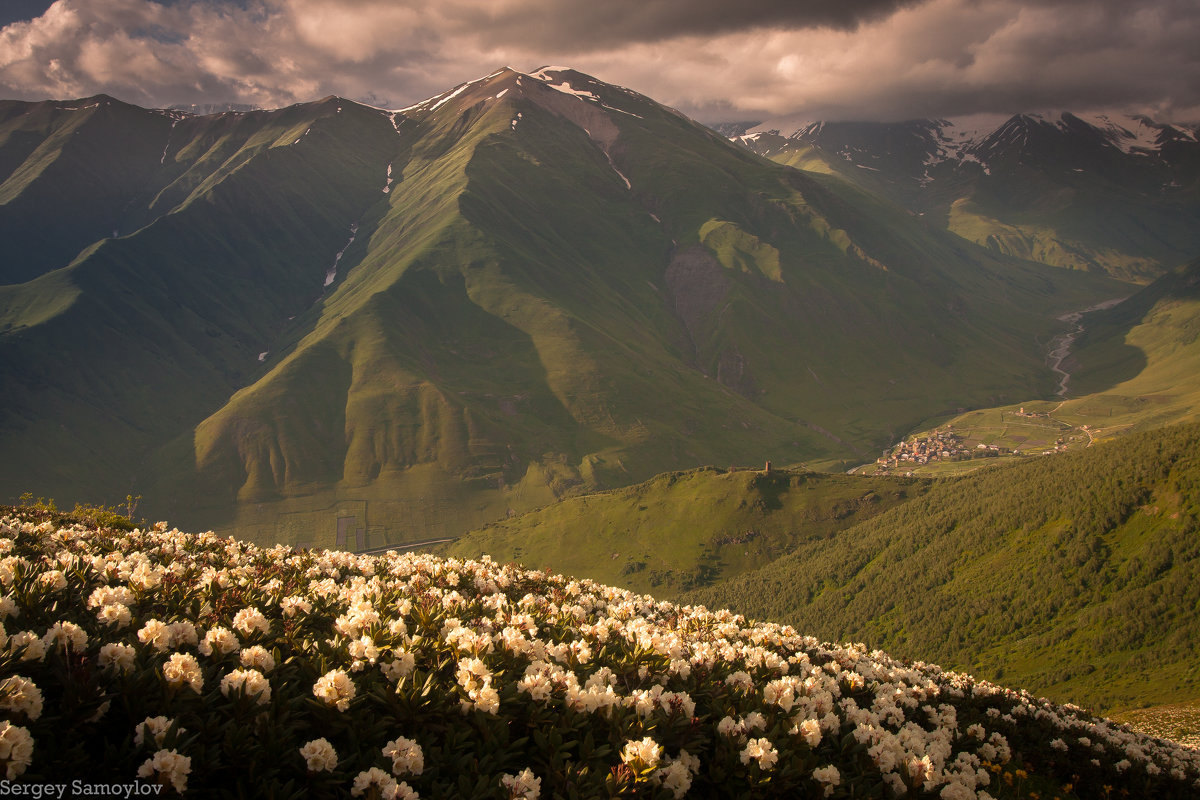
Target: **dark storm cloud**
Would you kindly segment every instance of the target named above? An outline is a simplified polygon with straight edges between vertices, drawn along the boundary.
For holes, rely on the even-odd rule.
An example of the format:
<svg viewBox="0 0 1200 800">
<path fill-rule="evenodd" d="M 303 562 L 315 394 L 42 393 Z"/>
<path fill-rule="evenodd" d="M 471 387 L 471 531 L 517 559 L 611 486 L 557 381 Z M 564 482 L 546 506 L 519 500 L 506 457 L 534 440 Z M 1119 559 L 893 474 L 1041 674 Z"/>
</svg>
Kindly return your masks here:
<svg viewBox="0 0 1200 800">
<path fill-rule="evenodd" d="M 145 105 L 181 102 L 250 102 L 270 107 L 335 94 L 396 106 L 411 103 L 508 64 L 524 71 L 549 63 L 568 65 L 642 92 L 708 120 L 782 117 L 888 119 L 1057 108 L 1143 110 L 1176 117 L 1200 116 L 1200 4 L 1192 0 L 869 0 L 853 3 L 818 0 L 607 0 L 598 3 L 579 0 L 404 0 L 59 0 L 34 19 L 0 28 L 0 97 L 82 97 L 102 90 Z"/>
<path fill-rule="evenodd" d="M 705 37 L 761 28 L 792 28 L 827 27 L 852 30 L 861 23 L 887 16 L 900 8 L 917 4 L 921 0 L 856 0 L 852 2 L 833 0 L 652 0 L 573 0 L 525 0 L 513 3 L 485 4 L 469 3 L 451 4 L 450 17 L 461 25 L 477 27 L 485 40 L 496 42 L 511 41 L 513 37 L 523 37 L 527 42 L 559 47 L 570 46 L 582 52 L 628 44 L 669 40 L 687 36 Z M 486 23 L 480 25 L 480 14 L 485 15 Z"/>
</svg>

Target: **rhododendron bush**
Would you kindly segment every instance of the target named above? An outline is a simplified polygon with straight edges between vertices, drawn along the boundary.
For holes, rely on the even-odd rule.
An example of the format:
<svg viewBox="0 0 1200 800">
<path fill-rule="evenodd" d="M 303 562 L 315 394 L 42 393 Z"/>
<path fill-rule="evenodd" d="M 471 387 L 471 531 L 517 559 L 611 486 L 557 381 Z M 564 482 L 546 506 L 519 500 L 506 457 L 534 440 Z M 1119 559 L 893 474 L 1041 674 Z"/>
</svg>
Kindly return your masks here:
<svg viewBox="0 0 1200 800">
<path fill-rule="evenodd" d="M 833 646 L 773 624 L 752 624 L 733 614 L 675 605 L 604 586 L 483 560 L 466 562 L 413 554 L 376 556 L 258 547 L 208 534 L 190 535 L 159 525 L 130 532 L 91 529 L 76 521 L 18 509 L 0 519 L 0 780 L 145 782 L 185 795 L 535 798 L 632 796 L 937 797 L 947 800 L 1018 796 L 1008 769 L 1017 764 L 1073 796 L 1192 797 L 1200 787 L 1200 753 L 1139 735 L 1084 713 L 922 663 L 903 663 L 859 646 Z"/>
</svg>

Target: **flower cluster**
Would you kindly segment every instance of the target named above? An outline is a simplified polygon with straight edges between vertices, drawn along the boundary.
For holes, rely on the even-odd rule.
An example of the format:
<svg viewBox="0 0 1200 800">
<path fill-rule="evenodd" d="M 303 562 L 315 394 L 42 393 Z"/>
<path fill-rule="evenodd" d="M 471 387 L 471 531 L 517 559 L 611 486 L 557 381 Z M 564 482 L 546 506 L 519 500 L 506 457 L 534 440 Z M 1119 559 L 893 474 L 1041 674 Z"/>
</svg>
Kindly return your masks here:
<svg viewBox="0 0 1200 800">
<path fill-rule="evenodd" d="M 59 779 L 71 771 L 136 778 L 178 793 L 306 794 L 312 796 L 536 798 L 540 796 L 879 796 L 985 800 L 1005 794 L 991 776 L 1008 762 L 1090 797 L 1124 789 L 1138 796 L 1190 797 L 1200 788 L 1200 753 L 1046 701 L 927 664 L 902 662 L 859 645 L 830 645 L 775 624 L 752 624 L 731 612 L 679 606 L 609 587 L 507 565 L 393 553 L 377 556 L 258 547 L 208 534 L 187 535 L 161 524 L 149 530 L 101 531 L 20 511 L 0 518 L 0 769 L 9 779 Z"/>
</svg>

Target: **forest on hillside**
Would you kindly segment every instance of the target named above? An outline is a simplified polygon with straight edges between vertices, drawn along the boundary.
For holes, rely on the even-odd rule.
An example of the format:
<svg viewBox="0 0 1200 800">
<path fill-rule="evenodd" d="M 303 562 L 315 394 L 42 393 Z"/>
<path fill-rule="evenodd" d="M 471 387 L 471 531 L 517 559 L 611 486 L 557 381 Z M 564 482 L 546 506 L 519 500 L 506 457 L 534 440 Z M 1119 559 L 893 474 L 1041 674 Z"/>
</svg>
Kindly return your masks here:
<svg viewBox="0 0 1200 800">
<path fill-rule="evenodd" d="M 793 625 L 829 640 L 856 640 L 903 656 L 963 668 L 1038 692 L 1107 709 L 1134 706 L 1200 692 L 1200 636 L 1194 590 L 1200 569 L 1200 424 L 1163 429 L 1068 454 L 1030 460 L 941 482 L 928 494 L 857 525 L 831 539 L 804 542 L 792 553 L 754 572 L 688 594 L 687 600 Z"/>
</svg>

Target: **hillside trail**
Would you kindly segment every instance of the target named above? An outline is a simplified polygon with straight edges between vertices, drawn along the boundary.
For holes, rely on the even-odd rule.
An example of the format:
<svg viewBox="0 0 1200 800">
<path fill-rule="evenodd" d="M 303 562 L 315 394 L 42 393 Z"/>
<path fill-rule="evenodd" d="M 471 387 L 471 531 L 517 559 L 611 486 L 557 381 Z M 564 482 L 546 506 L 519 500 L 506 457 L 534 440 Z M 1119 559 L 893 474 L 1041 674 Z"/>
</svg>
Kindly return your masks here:
<svg viewBox="0 0 1200 800">
<path fill-rule="evenodd" d="M 1073 344 L 1085 328 L 1081 320 L 1086 314 L 1111 308 L 1127 298 L 1122 297 L 1104 301 L 1085 309 L 1059 316 L 1058 319 L 1073 326 L 1072 330 L 1051 340 L 1048 356 L 1051 370 L 1060 376 L 1059 384 L 1056 395 L 1065 401 L 1071 374 L 1061 367 L 1070 354 Z"/>
</svg>

